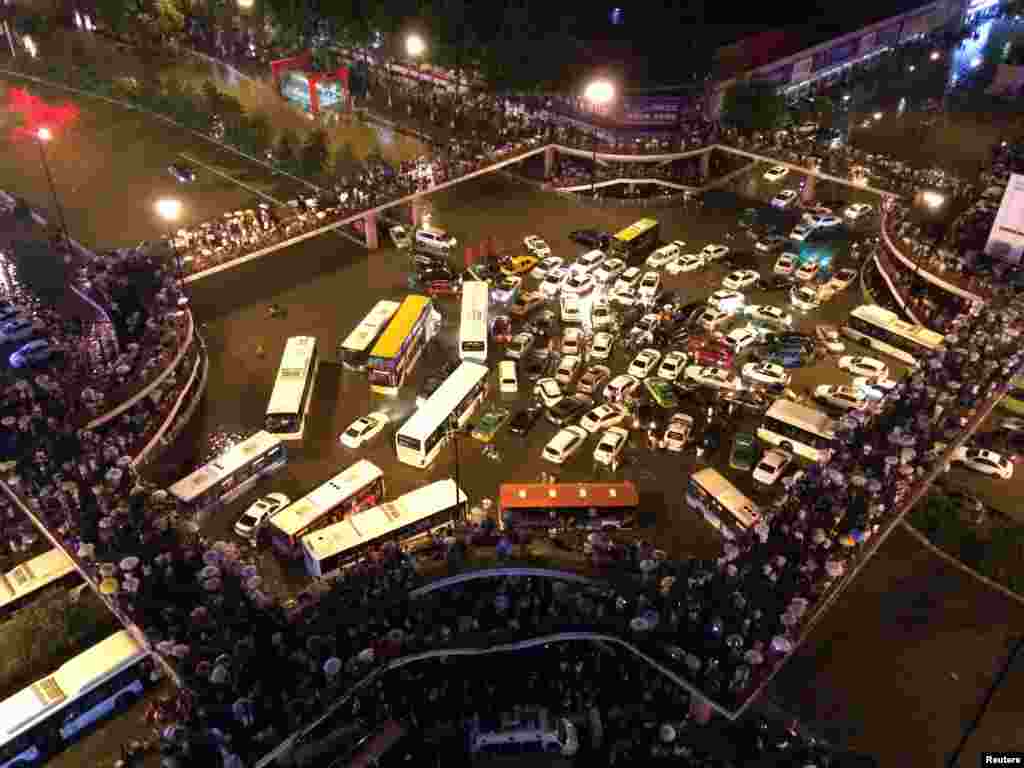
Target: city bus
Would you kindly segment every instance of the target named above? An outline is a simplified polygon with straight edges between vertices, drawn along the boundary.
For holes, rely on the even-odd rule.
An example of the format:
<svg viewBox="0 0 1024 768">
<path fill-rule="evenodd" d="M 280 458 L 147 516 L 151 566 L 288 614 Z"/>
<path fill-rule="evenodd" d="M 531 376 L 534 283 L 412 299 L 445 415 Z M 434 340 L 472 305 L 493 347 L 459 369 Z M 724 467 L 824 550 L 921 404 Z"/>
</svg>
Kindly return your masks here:
<svg viewBox="0 0 1024 768">
<path fill-rule="evenodd" d="M 80 581 L 80 575 L 69 557 L 60 548 L 54 548 L 31 559 L 0 576 L 0 618 L 7 617 L 40 594 L 43 589 L 70 585 Z"/>
<path fill-rule="evenodd" d="M 387 300 L 383 300 L 378 302 L 370 312 L 356 327 L 338 347 L 338 359 L 346 369 L 357 371 L 366 371 L 370 351 L 376 343 L 399 308 L 399 302 Z"/>
<path fill-rule="evenodd" d="M 463 284 L 459 338 L 459 355 L 462 360 L 471 360 L 486 364 L 488 356 L 487 348 L 488 330 L 489 288 L 487 282 L 477 281 L 468 281 Z"/>
<path fill-rule="evenodd" d="M 691 475 L 687 488 L 685 497 L 688 505 L 702 513 L 706 521 L 728 539 L 736 538 L 759 521 L 760 515 L 757 506 L 714 468 L 706 468 Z"/>
<path fill-rule="evenodd" d="M 302 556 L 301 540 L 305 535 L 340 520 L 349 514 L 372 507 L 380 502 L 384 494 L 383 471 L 370 461 L 360 460 L 304 496 L 275 514 L 271 517 L 266 528 L 275 551 L 284 556 L 298 559 Z"/>
<path fill-rule="evenodd" d="M 261 477 L 272 473 L 287 464 L 287 452 L 284 444 L 277 436 L 265 431 L 261 431 L 227 448 L 221 455 L 170 486 L 168 490 L 184 509 L 198 517 L 205 515 L 216 507 L 234 500 L 254 484 Z"/>
<path fill-rule="evenodd" d="M 1011 379 L 1010 386 L 1004 398 L 999 402 L 999 407 L 1019 416 L 1024 416 L 1024 377 L 1017 377 Z"/>
<path fill-rule="evenodd" d="M 453 428 L 461 428 L 466 424 L 486 395 L 489 368 L 474 362 L 463 362 L 399 429 L 395 437 L 397 457 L 402 462 L 418 468 L 428 467 L 435 459 L 448 439 Z"/>
<path fill-rule="evenodd" d="M 919 359 L 944 346 L 944 336 L 927 328 L 904 321 L 896 313 L 876 305 L 861 305 L 853 310 L 842 330 L 846 336 L 864 345 L 911 365 L 915 365 Z"/>
<path fill-rule="evenodd" d="M 415 366 L 428 342 L 435 336 L 440 325 L 440 317 L 431 298 L 419 295 L 409 295 L 401 304 L 385 330 L 371 350 L 367 365 L 371 391 L 381 394 L 395 396 Z"/>
<path fill-rule="evenodd" d="M 506 754 L 545 753 L 572 756 L 578 751 L 579 741 L 575 724 L 566 717 L 552 718 L 546 708 L 523 708 L 496 718 L 482 718 L 478 715 L 473 718 L 469 730 L 470 753 L 502 755 Z"/>
<path fill-rule="evenodd" d="M 610 256 L 620 258 L 629 265 L 633 265 L 643 261 L 657 245 L 660 238 L 659 221 L 648 218 L 643 218 L 614 235 L 611 240 L 609 247 Z"/>
<path fill-rule="evenodd" d="M 835 433 L 835 423 L 832 418 L 815 408 L 794 402 L 785 398 L 779 398 L 774 401 L 766 413 L 757 431 L 757 437 L 762 441 L 813 461 L 825 459 L 831 451 Z"/>
<path fill-rule="evenodd" d="M 516 530 L 544 530 L 567 528 L 594 530 L 626 529 L 634 527 L 639 503 L 638 491 L 632 481 L 609 483 L 501 484 L 499 488 L 500 524 L 502 530 L 509 526 Z"/>
<path fill-rule="evenodd" d="M 266 413 L 264 429 L 284 440 L 299 440 L 303 437 L 306 419 L 312 399 L 319 363 L 317 352 L 317 338 L 309 336 L 295 336 L 287 340 Z"/>
<path fill-rule="evenodd" d="M 53 756 L 65 749 L 96 724 L 122 710 L 140 698 L 150 681 L 152 664 L 148 651 L 136 641 L 128 631 L 121 630 L 69 660 L 50 675 L 29 685 L 0 703 L 0 766 L 24 768 L 43 765 Z"/>
<path fill-rule="evenodd" d="M 373 550 L 388 542 L 396 543 L 407 550 L 415 546 L 420 540 L 452 529 L 456 521 L 462 517 L 467 498 L 466 494 L 449 478 L 423 486 L 392 501 L 373 508 L 355 513 L 339 522 L 305 536 L 302 543 L 307 574 L 315 578 L 327 578 L 358 562 Z"/>
</svg>

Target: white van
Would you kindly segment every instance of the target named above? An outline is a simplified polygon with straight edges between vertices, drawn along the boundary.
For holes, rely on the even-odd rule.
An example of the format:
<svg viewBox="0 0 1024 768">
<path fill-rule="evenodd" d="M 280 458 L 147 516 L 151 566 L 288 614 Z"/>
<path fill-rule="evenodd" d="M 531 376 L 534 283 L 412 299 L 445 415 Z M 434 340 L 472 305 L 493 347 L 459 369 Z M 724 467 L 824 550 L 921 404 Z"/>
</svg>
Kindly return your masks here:
<svg viewBox="0 0 1024 768">
<path fill-rule="evenodd" d="M 518 392 L 518 380 L 516 364 L 514 360 L 504 360 L 499 363 L 498 370 L 499 388 L 501 393 L 508 393 L 513 394 Z"/>
<path fill-rule="evenodd" d="M 456 239 L 444 231 L 425 225 L 417 230 L 415 236 L 415 248 L 432 254 L 446 256 L 454 249 L 457 243 Z"/>
</svg>

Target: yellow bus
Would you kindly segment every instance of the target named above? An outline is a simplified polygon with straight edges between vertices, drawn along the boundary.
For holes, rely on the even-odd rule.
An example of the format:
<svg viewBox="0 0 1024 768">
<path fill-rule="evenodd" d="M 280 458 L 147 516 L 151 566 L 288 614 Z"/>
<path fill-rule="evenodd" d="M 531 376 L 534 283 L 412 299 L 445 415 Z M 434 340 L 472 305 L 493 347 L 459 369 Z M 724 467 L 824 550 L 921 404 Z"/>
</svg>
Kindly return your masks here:
<svg viewBox="0 0 1024 768">
<path fill-rule="evenodd" d="M 371 351 L 368 361 L 368 374 L 371 390 L 380 394 L 397 395 L 400 388 L 420 357 L 426 345 L 436 334 L 440 326 L 441 316 L 434 307 L 433 300 L 427 296 L 411 295 L 404 299 L 385 330 Z"/>
<path fill-rule="evenodd" d="M 659 221 L 649 218 L 643 218 L 614 235 L 609 246 L 610 256 L 619 258 L 628 264 L 635 264 L 643 260 L 658 245 L 660 236 Z"/>
</svg>

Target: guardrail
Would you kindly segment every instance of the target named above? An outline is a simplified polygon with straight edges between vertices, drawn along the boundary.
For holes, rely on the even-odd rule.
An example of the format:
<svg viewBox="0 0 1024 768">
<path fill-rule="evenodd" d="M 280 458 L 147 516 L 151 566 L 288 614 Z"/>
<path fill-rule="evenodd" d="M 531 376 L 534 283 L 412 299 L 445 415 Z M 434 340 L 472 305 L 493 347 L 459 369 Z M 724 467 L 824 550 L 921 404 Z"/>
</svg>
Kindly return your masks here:
<svg viewBox="0 0 1024 768">
<path fill-rule="evenodd" d="M 895 286 L 882 264 L 881 257 L 877 253 L 873 255 L 873 260 L 879 272 L 895 300 L 911 319 L 918 325 L 923 325 L 919 319 L 906 303 L 899 289 Z"/>
<path fill-rule="evenodd" d="M 654 178 L 618 178 L 594 183 L 588 183 L 565 187 L 555 187 L 554 192 L 581 192 L 621 184 L 652 184 L 677 190 L 695 192 L 701 188 Z"/>
</svg>

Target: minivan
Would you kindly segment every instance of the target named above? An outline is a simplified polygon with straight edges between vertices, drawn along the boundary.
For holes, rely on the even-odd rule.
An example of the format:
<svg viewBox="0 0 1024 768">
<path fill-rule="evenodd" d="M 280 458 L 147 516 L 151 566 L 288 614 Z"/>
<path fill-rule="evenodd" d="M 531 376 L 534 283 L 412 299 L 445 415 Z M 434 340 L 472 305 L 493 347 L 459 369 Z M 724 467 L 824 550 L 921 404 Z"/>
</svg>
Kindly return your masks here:
<svg viewBox="0 0 1024 768">
<path fill-rule="evenodd" d="M 447 256 L 457 243 L 456 239 L 444 231 L 430 227 L 422 227 L 416 231 L 414 242 L 417 249 L 421 249 L 429 253 L 443 256 Z"/>
</svg>

